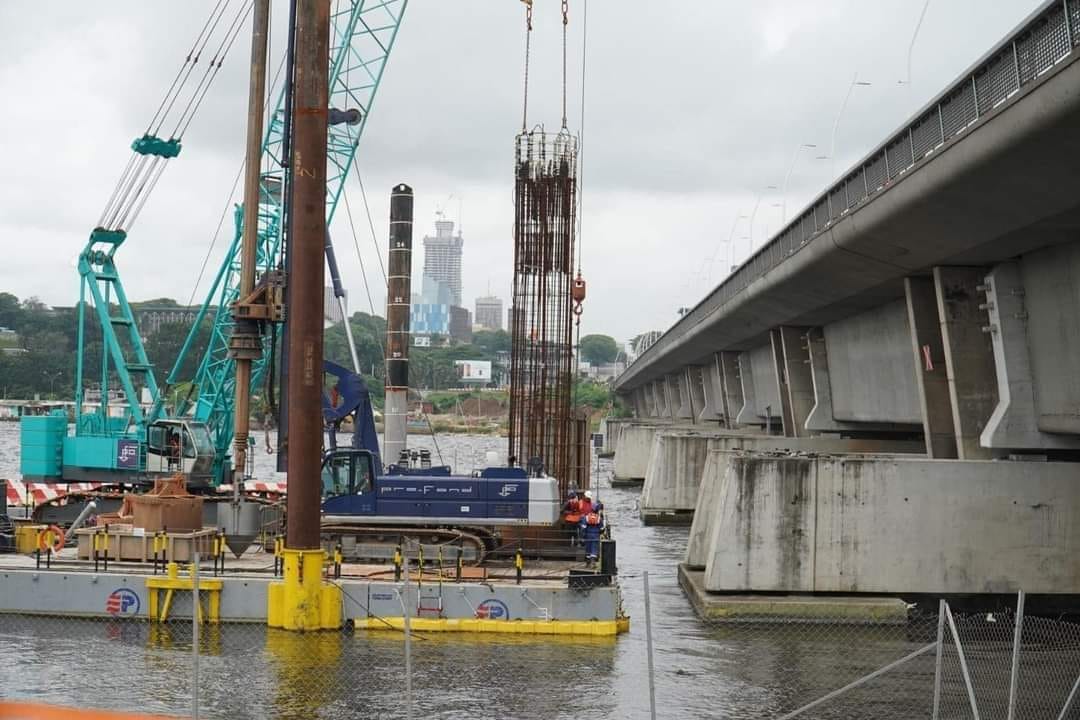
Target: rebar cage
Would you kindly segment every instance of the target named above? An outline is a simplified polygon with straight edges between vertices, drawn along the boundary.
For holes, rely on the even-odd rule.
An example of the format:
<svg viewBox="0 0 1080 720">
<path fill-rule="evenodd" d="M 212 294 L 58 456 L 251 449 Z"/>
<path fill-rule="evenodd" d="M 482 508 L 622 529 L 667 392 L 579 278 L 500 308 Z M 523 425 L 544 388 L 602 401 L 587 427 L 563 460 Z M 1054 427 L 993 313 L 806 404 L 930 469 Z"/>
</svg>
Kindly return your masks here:
<svg viewBox="0 0 1080 720">
<path fill-rule="evenodd" d="M 571 292 L 577 207 L 577 139 L 565 130 L 555 135 L 536 130 L 517 135 L 515 150 L 515 246 L 513 296 L 509 454 L 525 465 L 539 461 L 547 472 L 557 477 L 564 496 L 571 485 L 582 486 L 572 478 L 573 444 L 571 401 L 573 373 L 572 308 Z"/>
</svg>

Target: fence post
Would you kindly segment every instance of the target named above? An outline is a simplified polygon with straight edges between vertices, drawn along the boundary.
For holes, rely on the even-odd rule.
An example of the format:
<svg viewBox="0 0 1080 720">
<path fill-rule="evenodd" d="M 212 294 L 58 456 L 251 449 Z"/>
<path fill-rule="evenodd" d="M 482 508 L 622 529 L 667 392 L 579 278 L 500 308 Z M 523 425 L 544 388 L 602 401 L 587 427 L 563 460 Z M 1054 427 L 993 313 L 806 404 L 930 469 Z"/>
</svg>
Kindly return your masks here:
<svg viewBox="0 0 1080 720">
<path fill-rule="evenodd" d="M 199 555 L 196 550 L 193 554 L 191 574 L 192 580 L 192 677 L 192 720 L 198 720 L 199 716 L 199 644 L 200 630 L 199 621 L 200 617 L 199 588 Z"/>
<path fill-rule="evenodd" d="M 653 647 L 649 579 L 649 575 L 647 569 L 643 573 L 643 581 L 646 627 L 647 653 L 650 710 L 650 716 L 651 720 L 656 720 L 655 683 L 654 670 Z"/>
<path fill-rule="evenodd" d="M 1019 659 L 1022 641 L 1022 630 L 1024 614 L 1025 593 L 1021 589 L 1018 594 L 1014 634 L 1014 644 L 1012 657 L 1007 720 L 1013 720 L 1015 713 L 1016 697 L 1019 666 Z"/>
<path fill-rule="evenodd" d="M 404 580 L 400 596 L 403 612 L 404 645 L 405 661 L 406 703 L 406 716 L 408 720 L 413 720 L 413 698 L 411 652 L 411 623 L 407 600 L 409 585 L 409 564 L 407 560 L 404 564 L 403 575 Z"/>
<path fill-rule="evenodd" d="M 963 648 L 953 616 L 950 607 L 946 604 L 946 614 L 952 636 L 957 647 L 958 657 L 970 704 L 974 720 L 981 720 L 970 674 L 968 668 Z"/>
<path fill-rule="evenodd" d="M 1076 679 L 1061 711 L 1056 720 L 1065 720 L 1067 714 L 1070 709 L 1077 692 L 1078 688 L 1080 688 L 1080 675 L 1078 675 Z"/>
<path fill-rule="evenodd" d="M 939 600 L 938 624 L 937 631 L 937 647 L 935 665 L 935 672 L 933 702 L 932 720 L 938 720 L 939 716 L 941 689 L 942 666 L 944 645 L 943 646 L 944 634 L 945 612 L 946 603 L 943 598 Z"/>
</svg>

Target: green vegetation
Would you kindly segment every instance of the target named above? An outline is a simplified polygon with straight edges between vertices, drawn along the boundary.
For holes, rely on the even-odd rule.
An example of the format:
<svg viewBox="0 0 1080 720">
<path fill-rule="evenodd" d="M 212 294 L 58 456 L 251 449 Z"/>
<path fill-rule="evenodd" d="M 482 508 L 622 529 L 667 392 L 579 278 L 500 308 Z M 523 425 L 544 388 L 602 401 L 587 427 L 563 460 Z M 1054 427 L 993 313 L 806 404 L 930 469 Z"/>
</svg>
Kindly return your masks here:
<svg viewBox="0 0 1080 720">
<path fill-rule="evenodd" d="M 0 293 L 0 326 L 17 332 L 16 346 L 0 350 L 0 397 L 73 399 L 74 391 L 77 333 L 77 308 L 49 308 L 34 297 L 22 300 L 10 293 Z M 454 364 L 457 360 L 491 361 L 496 382 L 507 369 L 498 364 L 498 355 L 510 351 L 511 337 L 504 331 L 477 331 L 471 344 L 426 348 L 410 348 L 410 376 L 412 387 L 424 390 L 436 413 L 455 414 L 459 402 L 491 410 L 508 407 L 509 394 L 503 389 L 463 387 Z M 357 348 L 359 361 L 375 407 L 383 407 L 385 319 L 357 311 L 349 320 Z M 186 323 L 164 323 L 142 340 L 160 387 L 165 391 L 167 378 L 190 330 Z M 208 341 L 212 321 L 207 318 L 199 330 L 189 354 L 175 376 L 183 382 L 167 388 L 167 403 L 191 390 L 186 382 L 194 378 Z M 84 328 L 86 345 L 84 374 L 91 385 L 100 380 L 103 345 L 96 314 L 89 307 Z M 608 385 L 585 380 L 575 383 L 576 403 L 598 410 L 609 407 L 613 401 Z M 325 332 L 325 358 L 351 369 L 352 363 L 343 326 L 338 324 Z M 592 335 L 582 338 L 582 355 L 593 362 L 608 362 L 614 358 L 616 343 L 608 336 Z M 138 306 L 176 306 L 168 297 L 133 304 L 138 314 Z M 266 411 L 263 391 L 252 398 L 257 416 Z M 620 412 L 617 401 L 613 412 Z"/>
<path fill-rule="evenodd" d="M 511 350 L 511 337 L 506 331 L 502 330 L 493 331 L 487 330 L 481 330 L 473 333 L 472 341 L 472 345 L 489 354 L 494 354 L 501 351 L 508 352 Z"/>
<path fill-rule="evenodd" d="M 579 406 L 587 407 L 597 410 L 607 407 L 612 401 L 613 395 L 608 384 L 589 380 L 579 379 L 574 385 L 572 397 L 575 404 Z"/>
<path fill-rule="evenodd" d="M 611 336 L 596 334 L 592 334 L 581 338 L 579 345 L 581 357 L 592 364 L 604 364 L 614 362 L 619 351 L 618 343 Z"/>
<path fill-rule="evenodd" d="M 28 398 L 38 395 L 47 399 L 72 399 L 74 394 L 77 335 L 77 307 L 51 309 L 36 298 L 21 300 L 11 293 L 0 293 L 0 325 L 17 331 L 24 352 L 0 352 L 0 394 L 5 397 Z M 155 366 L 158 383 L 163 387 L 189 331 L 188 325 L 181 323 L 165 323 L 143 341 L 149 360 Z M 88 307 L 85 328 L 84 375 L 91 384 L 99 382 L 104 346 L 96 314 Z M 193 378 L 210 334 L 210 321 L 206 320 L 196 338 L 191 350 L 177 377 Z M 144 303 L 155 305 L 177 305 L 174 301 L 163 299 Z M 173 387 L 169 393 L 171 398 L 175 392 Z"/>
</svg>

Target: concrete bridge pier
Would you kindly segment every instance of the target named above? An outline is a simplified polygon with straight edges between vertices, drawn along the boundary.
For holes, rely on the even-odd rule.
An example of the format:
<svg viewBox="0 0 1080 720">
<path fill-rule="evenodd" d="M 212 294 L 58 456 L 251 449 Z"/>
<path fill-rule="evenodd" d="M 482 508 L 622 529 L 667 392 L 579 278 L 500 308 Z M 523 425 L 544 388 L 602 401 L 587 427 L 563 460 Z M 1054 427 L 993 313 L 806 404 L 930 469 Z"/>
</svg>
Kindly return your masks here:
<svg viewBox="0 0 1080 720">
<path fill-rule="evenodd" d="M 703 587 L 706 592 L 863 593 L 895 594 L 914 599 L 921 595 L 1007 593 L 1015 592 L 1080 594 L 1080 572 L 1072 552 L 1080 541 L 1080 495 L 1074 492 L 1077 468 L 1071 463 L 1019 463 L 1039 466 L 1039 472 L 1026 478 L 1014 461 L 949 461 L 897 456 L 766 455 L 743 452 L 711 452 L 709 468 L 720 477 L 711 496 L 714 507 L 711 523 L 692 538 L 686 566 L 704 571 Z"/>
<path fill-rule="evenodd" d="M 1080 604 L 1080 433 L 1080 163 L 1080 0 L 1043 3 L 1030 17 L 813 200 L 759 250 L 643 351 L 613 385 L 617 393 L 662 388 L 666 398 L 638 432 L 636 474 L 644 475 L 642 513 L 693 521 L 684 577 L 699 606 L 734 593 L 849 594 L 923 598 L 943 595 L 981 596 L 1022 590 Z M 625 431 L 616 458 L 629 446 Z"/>
<path fill-rule="evenodd" d="M 641 519 L 646 524 L 691 524 L 698 530 L 707 526 L 714 517 L 713 495 L 719 482 L 714 454 L 738 450 L 765 453 L 788 451 L 807 453 L 827 452 L 836 453 L 850 452 L 921 453 L 921 443 L 908 441 L 830 437 L 826 438 L 792 438 L 718 429 L 712 430 L 696 427 L 654 427 L 640 503 Z"/>
</svg>

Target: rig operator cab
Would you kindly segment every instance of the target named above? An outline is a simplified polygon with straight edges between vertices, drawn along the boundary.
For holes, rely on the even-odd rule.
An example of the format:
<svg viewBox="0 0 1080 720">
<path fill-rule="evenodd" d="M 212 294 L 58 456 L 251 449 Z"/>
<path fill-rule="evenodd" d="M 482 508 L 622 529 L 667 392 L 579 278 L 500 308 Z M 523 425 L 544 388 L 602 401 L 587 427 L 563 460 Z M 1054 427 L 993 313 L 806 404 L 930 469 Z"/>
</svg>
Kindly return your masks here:
<svg viewBox="0 0 1080 720">
<path fill-rule="evenodd" d="M 324 454 L 321 472 L 323 507 L 324 512 L 354 515 L 374 515 L 376 510 L 374 484 L 375 472 L 375 463 L 373 454 L 366 450 L 350 448 L 336 448 Z"/>
<path fill-rule="evenodd" d="M 188 477 L 193 484 L 209 483 L 215 450 L 208 430 L 204 424 L 192 421 L 171 419 L 156 421 L 147 428 L 146 459 L 146 472 L 152 474 L 171 474 L 180 473 Z"/>
</svg>

